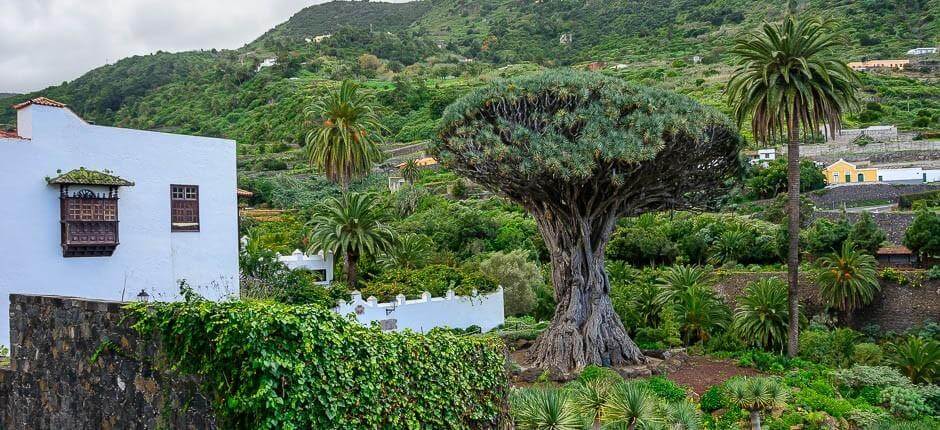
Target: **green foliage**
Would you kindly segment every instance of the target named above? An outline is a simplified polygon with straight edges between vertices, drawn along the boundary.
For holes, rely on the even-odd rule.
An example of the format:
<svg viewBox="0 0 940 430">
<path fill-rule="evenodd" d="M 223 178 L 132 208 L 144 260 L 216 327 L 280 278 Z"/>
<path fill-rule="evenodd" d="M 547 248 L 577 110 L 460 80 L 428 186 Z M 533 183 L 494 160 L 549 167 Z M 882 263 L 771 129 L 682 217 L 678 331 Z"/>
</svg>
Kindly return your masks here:
<svg viewBox="0 0 940 430">
<path fill-rule="evenodd" d="M 684 340 L 687 344 L 698 342 L 704 342 L 725 329 L 730 321 L 730 310 L 712 289 L 705 286 L 693 286 L 671 296 L 671 305 L 675 312 L 681 333 Z"/>
<path fill-rule="evenodd" d="M 919 391 L 911 387 L 890 386 L 883 389 L 881 393 L 883 402 L 887 404 L 888 410 L 894 415 L 906 419 L 916 419 L 932 412 L 932 408 L 928 406 L 924 398 Z"/>
<path fill-rule="evenodd" d="M 864 211 L 854 226 L 847 239 L 854 244 L 858 249 L 874 256 L 876 252 L 880 247 L 886 239 L 886 234 L 882 231 L 869 212 Z"/>
<path fill-rule="evenodd" d="M 614 427 L 643 428 L 653 425 L 659 420 L 657 415 L 657 400 L 650 391 L 647 385 L 634 381 L 629 381 L 615 385 L 612 390 L 607 403 L 603 411 L 605 425 Z"/>
<path fill-rule="evenodd" d="M 860 334 L 848 328 L 842 328 L 831 331 L 819 330 L 805 330 L 800 333 L 799 341 L 800 345 L 800 357 L 813 362 L 833 367 L 845 367 L 851 364 L 855 344 Z"/>
<path fill-rule="evenodd" d="M 709 388 L 703 393 L 700 399 L 700 406 L 703 412 L 710 413 L 728 407 L 729 403 L 721 386 L 716 385 Z"/>
<path fill-rule="evenodd" d="M 766 199 L 773 198 L 782 193 L 786 193 L 788 188 L 787 181 L 787 161 L 784 157 L 768 162 L 766 167 L 757 164 L 749 169 L 745 182 L 747 192 L 752 199 Z M 800 159 L 800 189 L 802 193 L 824 188 L 826 184 L 826 179 L 820 168 L 811 159 Z"/>
<path fill-rule="evenodd" d="M 587 365 L 578 376 L 577 380 L 581 382 L 586 383 L 598 380 L 604 380 L 608 382 L 616 382 L 623 379 L 614 369 L 595 365 Z"/>
<path fill-rule="evenodd" d="M 940 255 L 940 214 L 926 209 L 922 209 L 917 212 L 912 223 L 905 233 L 903 243 L 915 253 L 924 256 L 933 256 Z"/>
<path fill-rule="evenodd" d="M 647 389 L 652 393 L 670 402 L 678 402 L 684 400 L 686 397 L 686 390 L 671 380 L 661 376 L 654 376 L 645 381 Z"/>
<path fill-rule="evenodd" d="M 738 300 L 739 304 L 734 316 L 734 329 L 745 342 L 753 346 L 777 351 L 781 351 L 786 343 L 789 323 L 788 293 L 786 284 L 777 277 L 761 279 L 750 284 L 745 288 L 744 293 Z"/>
<path fill-rule="evenodd" d="M 936 201 L 940 200 L 940 191 L 936 190 L 917 193 L 902 194 L 898 198 L 898 205 L 899 209 L 912 209 L 915 203 L 921 201 Z"/>
<path fill-rule="evenodd" d="M 431 259 L 433 242 L 426 236 L 418 234 L 405 234 L 398 237 L 398 240 L 379 259 L 380 263 L 387 270 L 396 268 L 409 269 L 419 269 L 427 265 Z"/>
<path fill-rule="evenodd" d="M 526 251 L 516 250 L 507 253 L 497 252 L 492 254 L 480 263 L 480 270 L 494 278 L 504 289 L 505 314 L 511 316 L 530 314 L 536 303 L 535 288 L 544 283 L 538 265 L 528 260 Z"/>
<path fill-rule="evenodd" d="M 364 297 L 375 296 L 381 301 L 389 301 L 394 299 L 396 295 L 402 294 L 409 298 L 416 298 L 426 291 L 437 297 L 444 296 L 448 290 L 454 290 L 457 295 L 468 296 L 475 290 L 482 294 L 493 292 L 497 288 L 498 284 L 491 274 L 481 272 L 478 268 L 469 267 L 460 269 L 448 266 L 432 264 L 418 270 L 400 269 L 385 270 L 381 275 L 365 284 L 361 291 Z"/>
<path fill-rule="evenodd" d="M 134 328 L 143 335 L 157 338 L 165 364 L 174 371 L 198 376 L 222 428 L 240 429 L 320 428 L 324 429 L 409 427 L 420 424 L 443 428 L 475 428 L 492 424 L 500 412 L 508 384 L 503 373 L 503 345 L 498 339 L 437 333 L 430 335 L 386 333 L 351 322 L 325 308 L 314 306 L 294 306 L 252 301 L 211 302 L 186 294 L 185 302 L 128 305 L 135 320 Z"/>
<path fill-rule="evenodd" d="M 872 343 L 860 343 L 855 345 L 853 352 L 852 361 L 855 365 L 874 366 L 882 363 L 884 354 L 883 349 L 879 345 Z"/>
<path fill-rule="evenodd" d="M 814 221 L 810 228 L 805 230 L 801 235 L 801 242 L 805 242 L 803 247 L 806 251 L 814 256 L 819 257 L 841 250 L 843 245 L 853 230 L 852 224 L 848 221 L 847 217 L 843 216 L 837 221 L 832 221 L 825 218 L 820 218 Z"/>
<path fill-rule="evenodd" d="M 914 336 L 908 336 L 907 338 L 888 345 L 889 355 L 888 360 L 914 383 L 933 383 L 940 380 L 940 342 L 930 339 L 924 339 Z"/>
<path fill-rule="evenodd" d="M 876 268 L 877 264 L 875 259 L 872 255 L 863 253 L 856 250 L 851 242 L 844 242 L 840 251 L 820 258 L 816 261 L 815 273 L 816 281 L 820 289 L 820 295 L 827 304 L 842 311 L 851 312 L 870 303 L 874 298 L 875 293 L 880 290 Z"/>
<path fill-rule="evenodd" d="M 525 388 L 512 391 L 510 402 L 513 412 L 515 427 L 521 430 L 539 430 L 546 429 L 569 430 L 580 430 L 584 428 L 584 421 L 577 410 L 571 395 L 568 391 L 542 388 Z"/>
</svg>

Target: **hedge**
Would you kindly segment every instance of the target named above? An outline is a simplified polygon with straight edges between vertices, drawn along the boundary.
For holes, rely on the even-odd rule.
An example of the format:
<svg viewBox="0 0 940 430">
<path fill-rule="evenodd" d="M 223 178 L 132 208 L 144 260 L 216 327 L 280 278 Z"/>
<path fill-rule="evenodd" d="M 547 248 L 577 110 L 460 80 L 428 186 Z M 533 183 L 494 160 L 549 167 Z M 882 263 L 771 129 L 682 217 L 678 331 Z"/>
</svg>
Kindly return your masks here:
<svg viewBox="0 0 940 430">
<path fill-rule="evenodd" d="M 384 333 L 375 327 L 367 328 L 316 305 L 295 306 L 259 301 L 231 301 L 218 303 L 190 297 L 184 302 L 128 305 L 137 332 L 155 337 L 161 346 L 161 362 L 170 370 L 199 377 L 203 393 L 211 400 L 220 429 L 359 429 L 404 428 L 473 429 L 495 428 L 500 419 L 508 389 L 502 341 L 490 336 L 462 336 L 437 330 L 425 335 L 409 333 Z"/>
<path fill-rule="evenodd" d="M 898 207 L 904 209 L 912 209 L 914 202 L 921 200 L 929 200 L 940 201 L 940 190 L 935 190 L 933 191 L 929 191 L 917 193 L 904 194 L 899 196 Z"/>
</svg>

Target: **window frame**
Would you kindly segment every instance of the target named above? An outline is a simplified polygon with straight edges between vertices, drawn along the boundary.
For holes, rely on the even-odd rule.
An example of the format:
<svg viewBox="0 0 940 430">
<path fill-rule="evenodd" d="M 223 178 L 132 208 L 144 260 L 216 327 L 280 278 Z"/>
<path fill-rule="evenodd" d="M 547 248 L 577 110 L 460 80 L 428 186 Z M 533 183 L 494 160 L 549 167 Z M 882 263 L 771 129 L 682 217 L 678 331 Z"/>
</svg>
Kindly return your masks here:
<svg viewBox="0 0 940 430">
<path fill-rule="evenodd" d="M 200 204 L 200 194 L 198 185 L 186 184 L 170 184 L 170 222 L 171 232 L 190 233 L 198 233 L 201 229 Z M 192 210 L 195 214 L 180 214 L 178 210 Z M 183 216 L 188 218 L 180 219 L 176 217 Z M 190 206 L 187 208 L 182 208 L 179 206 Z M 181 224 L 195 224 L 193 225 L 179 225 Z"/>
</svg>

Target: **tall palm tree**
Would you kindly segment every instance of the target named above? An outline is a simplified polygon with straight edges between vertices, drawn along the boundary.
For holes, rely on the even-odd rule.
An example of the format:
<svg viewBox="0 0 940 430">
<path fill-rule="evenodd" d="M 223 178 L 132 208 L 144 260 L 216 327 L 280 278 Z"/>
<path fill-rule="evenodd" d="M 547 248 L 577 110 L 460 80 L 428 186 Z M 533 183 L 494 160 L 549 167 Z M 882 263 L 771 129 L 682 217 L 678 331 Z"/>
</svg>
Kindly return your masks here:
<svg viewBox="0 0 940 430">
<path fill-rule="evenodd" d="M 862 306 L 869 304 L 874 298 L 875 293 L 880 290 L 876 269 L 877 265 L 875 258 L 868 254 L 855 249 L 854 244 L 847 240 L 843 244 L 840 251 L 819 258 L 816 262 L 816 281 L 820 288 L 820 295 L 828 304 L 843 312 L 847 318 L 851 318 L 852 312 Z"/>
<path fill-rule="evenodd" d="M 345 80 L 337 91 L 325 95 L 314 100 L 305 110 L 305 115 L 315 126 L 306 136 L 306 155 L 311 163 L 331 180 L 340 184 L 343 190 L 347 190 L 351 180 L 367 175 L 371 171 L 373 164 L 382 160 L 384 155 L 380 148 L 381 134 L 385 129 L 380 122 L 376 103 L 371 95 L 359 92 L 358 85 L 351 81 Z"/>
<path fill-rule="evenodd" d="M 728 381 L 726 387 L 728 399 L 739 407 L 749 412 L 752 430 L 761 430 L 761 412 L 768 411 L 784 407 L 789 398 L 788 388 L 775 379 L 763 377 L 745 377 Z"/>
<path fill-rule="evenodd" d="M 399 170 L 402 176 L 409 184 L 413 184 L 419 178 L 420 174 L 420 167 L 418 164 L 417 159 L 411 158 L 403 162 Z"/>
<path fill-rule="evenodd" d="M 343 256 L 346 280 L 350 288 L 358 287 L 357 265 L 363 255 L 377 255 L 387 251 L 395 245 L 395 235 L 388 225 L 384 222 L 381 210 L 377 207 L 375 195 L 362 193 L 347 193 L 339 197 L 329 199 L 317 212 L 310 222 L 311 230 L 309 243 L 312 251 L 325 250 Z"/>
<path fill-rule="evenodd" d="M 816 135 L 823 125 L 832 136 L 841 128 L 841 116 L 844 111 L 857 108 L 858 102 L 856 91 L 859 85 L 858 79 L 846 64 L 832 55 L 833 49 L 842 46 L 831 30 L 829 22 L 816 19 L 799 20 L 789 15 L 781 25 L 765 23 L 760 31 L 747 35 L 736 42 L 732 52 L 739 57 L 738 65 L 728 85 L 728 96 L 735 117 L 740 126 L 750 117 L 752 133 L 757 141 L 767 142 L 786 137 L 788 148 L 788 162 L 789 252 L 787 257 L 790 318 L 788 342 L 788 356 L 795 356 L 798 351 L 798 278 L 800 221 L 799 216 L 799 142 L 801 137 Z"/>
</svg>

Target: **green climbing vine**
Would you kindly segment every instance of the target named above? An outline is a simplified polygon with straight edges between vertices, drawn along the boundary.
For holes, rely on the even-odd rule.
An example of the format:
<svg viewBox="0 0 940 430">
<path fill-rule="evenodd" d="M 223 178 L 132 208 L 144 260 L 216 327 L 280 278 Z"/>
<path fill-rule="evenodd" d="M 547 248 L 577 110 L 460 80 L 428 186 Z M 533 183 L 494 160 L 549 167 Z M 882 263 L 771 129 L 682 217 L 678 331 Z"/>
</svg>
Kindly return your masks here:
<svg viewBox="0 0 940 430">
<path fill-rule="evenodd" d="M 221 428 L 244 429 L 323 429 L 436 428 L 445 429 L 492 428 L 498 420 L 508 388 L 502 342 L 496 337 L 462 336 L 438 330 L 427 335 L 382 332 L 376 328 L 367 328 L 316 305 L 296 306 L 256 301 L 212 302 L 188 295 L 186 301 L 173 303 L 137 303 L 127 306 L 136 321 L 132 326 L 144 336 L 152 336 L 160 343 L 161 362 L 172 371 L 199 376 L 204 394 L 210 399 Z"/>
</svg>

